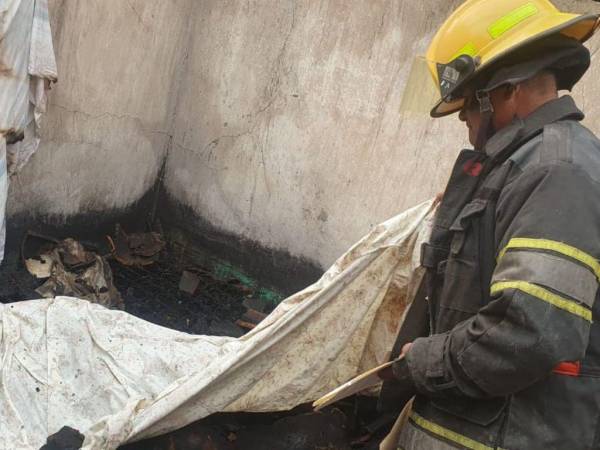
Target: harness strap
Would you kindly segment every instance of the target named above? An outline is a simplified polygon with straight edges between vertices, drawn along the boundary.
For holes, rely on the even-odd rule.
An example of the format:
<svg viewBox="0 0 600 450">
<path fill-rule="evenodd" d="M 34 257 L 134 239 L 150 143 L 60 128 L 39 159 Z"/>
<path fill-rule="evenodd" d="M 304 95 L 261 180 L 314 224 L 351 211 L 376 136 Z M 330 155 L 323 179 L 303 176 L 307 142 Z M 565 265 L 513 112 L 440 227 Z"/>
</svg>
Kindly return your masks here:
<svg viewBox="0 0 600 450">
<path fill-rule="evenodd" d="M 541 162 L 552 161 L 564 161 L 568 162 L 572 161 L 572 155 L 570 129 L 568 125 L 560 122 L 556 122 L 545 126 L 542 137 L 544 150 L 540 155 Z"/>
<path fill-rule="evenodd" d="M 494 110 L 490 97 L 489 92 L 485 91 L 477 91 L 476 94 L 477 99 L 480 105 L 480 110 L 481 116 L 480 125 L 476 139 L 475 146 L 475 150 L 479 151 L 483 151 L 484 148 L 491 133 L 492 127 L 492 122 Z"/>
</svg>

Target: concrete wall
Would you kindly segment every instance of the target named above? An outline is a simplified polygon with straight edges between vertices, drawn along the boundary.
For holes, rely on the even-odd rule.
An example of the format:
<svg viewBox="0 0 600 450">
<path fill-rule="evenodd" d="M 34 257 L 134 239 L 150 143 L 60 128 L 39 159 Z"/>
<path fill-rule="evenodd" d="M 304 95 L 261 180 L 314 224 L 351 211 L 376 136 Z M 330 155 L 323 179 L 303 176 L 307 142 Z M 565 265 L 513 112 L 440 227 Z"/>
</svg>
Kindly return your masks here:
<svg viewBox="0 0 600 450">
<path fill-rule="evenodd" d="M 353 0 L 259 1 L 208 0 L 196 3 L 189 60 L 182 86 L 186 93 L 177 107 L 173 147 L 168 160 L 166 186 L 172 196 L 190 207 L 217 228 L 261 242 L 266 246 L 284 249 L 327 266 L 372 225 L 430 197 L 443 188 L 455 154 L 465 143 L 465 130 L 455 117 L 434 121 L 428 117 L 424 64 L 413 57 L 424 53 L 434 31 L 459 1 Z M 599 115 L 597 102 L 589 101 L 590 94 L 596 99 L 599 93 L 591 75 L 578 93 L 587 93 L 583 102 L 595 120 Z M 600 9 L 589 1 L 561 2 L 571 10 Z"/>
<path fill-rule="evenodd" d="M 465 132 L 455 118 L 432 121 L 427 115 L 428 98 L 422 62 L 414 57 L 423 54 L 434 31 L 460 0 L 300 0 L 104 0 L 97 2 L 70 0 L 50 0 L 61 81 L 52 92 L 42 148 L 11 187 L 9 208 L 12 215 L 33 214 L 68 219 L 76 214 L 125 208 L 142 197 L 155 182 L 162 163 L 166 160 L 165 188 L 171 199 L 189 210 L 201 225 L 327 266 L 371 226 L 431 196 L 443 188 L 456 152 L 465 144 Z M 575 94 L 589 114 L 588 124 L 600 131 L 597 80 L 600 68 L 596 67 Z M 562 0 L 557 4 L 573 11 L 600 11 L 597 2 Z M 600 41 L 595 38 L 591 46 L 597 49 Z"/>
<path fill-rule="evenodd" d="M 219 0 L 196 3 L 189 63 L 182 85 L 187 94 L 178 103 L 173 147 L 168 160 L 166 186 L 173 197 L 192 207 L 198 214 L 219 228 L 327 265 L 373 225 L 431 196 L 442 187 L 457 147 L 461 145 L 465 133 L 450 120 L 429 121 L 424 108 L 414 111 L 414 100 L 405 112 L 400 111 L 415 55 L 424 53 L 432 31 L 456 2 L 425 1 L 419 2 L 374 0 L 282 1 L 252 1 L 248 2 Z"/>
<path fill-rule="evenodd" d="M 49 215 L 58 220 L 66 220 L 74 214 L 126 208 L 141 197 L 154 184 L 167 148 L 175 103 L 172 91 L 181 67 L 182 47 L 188 35 L 189 0 L 103 0 L 99 2 L 68 0 L 50 0 L 50 11 L 60 80 L 51 93 L 49 114 L 45 117 L 42 147 L 20 175 L 13 180 L 9 196 L 9 214 L 14 215 L 33 214 L 41 216 Z"/>
</svg>

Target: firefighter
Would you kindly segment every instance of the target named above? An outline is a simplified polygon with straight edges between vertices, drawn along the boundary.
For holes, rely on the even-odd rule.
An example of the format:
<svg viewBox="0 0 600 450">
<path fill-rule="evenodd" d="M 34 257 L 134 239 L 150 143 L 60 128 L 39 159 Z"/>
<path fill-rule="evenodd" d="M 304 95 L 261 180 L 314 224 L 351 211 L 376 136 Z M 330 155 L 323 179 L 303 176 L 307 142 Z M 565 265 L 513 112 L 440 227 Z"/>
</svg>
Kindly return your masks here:
<svg viewBox="0 0 600 450">
<path fill-rule="evenodd" d="M 435 118 L 455 113 L 466 123 L 474 150 L 463 150 L 459 155 L 437 213 L 430 241 L 422 247 L 422 264 L 427 270 L 418 301 L 427 302 L 427 333 L 397 343 L 405 357 L 387 373 L 380 401 L 384 408 L 391 398 L 399 406 L 416 393 L 408 423 L 402 429 L 397 447 L 404 450 L 491 449 L 600 449 L 600 305 L 598 289 L 600 274 L 600 141 L 580 123 L 584 116 L 569 95 L 559 96 L 559 90 L 571 90 L 590 66 L 590 53 L 583 44 L 598 28 L 599 16 L 560 13 L 548 0 L 468 0 L 447 19 L 431 43 L 426 59 L 442 97 L 430 113 Z"/>
</svg>

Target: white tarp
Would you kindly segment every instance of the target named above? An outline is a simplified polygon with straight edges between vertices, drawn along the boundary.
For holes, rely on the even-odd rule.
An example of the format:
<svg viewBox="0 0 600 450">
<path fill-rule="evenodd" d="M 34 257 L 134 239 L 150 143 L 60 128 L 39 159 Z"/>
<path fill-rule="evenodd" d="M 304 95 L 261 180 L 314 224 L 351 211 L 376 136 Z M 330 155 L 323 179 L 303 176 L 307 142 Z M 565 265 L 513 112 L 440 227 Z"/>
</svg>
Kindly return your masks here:
<svg viewBox="0 0 600 450">
<path fill-rule="evenodd" d="M 219 411 L 264 411 L 285 410 L 306 402 L 310 402 L 363 371 L 385 361 L 420 276 L 418 261 L 420 243 L 428 237 L 433 204 L 430 200 L 378 226 L 336 262 L 317 283 L 285 300 L 254 330 L 241 338 L 196 336 L 159 327 L 120 311 L 109 310 L 82 300 L 63 297 L 2 305 L 0 320 L 0 358 L 2 362 L 0 384 L 0 449 L 38 449 L 48 436 L 67 424 L 85 434 L 84 449 L 112 449 L 123 443 L 167 432 Z"/>
<path fill-rule="evenodd" d="M 46 111 L 47 93 L 50 83 L 57 80 L 57 70 L 50 29 L 47 0 L 0 0 L 0 167 L 0 262 L 3 258 L 5 234 L 5 209 L 8 187 L 8 179 L 7 172 L 12 175 L 20 170 L 38 148 L 40 140 L 41 115 Z M 24 139 L 7 147 L 4 137 L 8 134 L 18 135 L 24 133 Z"/>
<path fill-rule="evenodd" d="M 20 170 L 37 149 L 39 142 L 39 133 L 42 115 L 46 110 L 48 84 L 57 80 L 57 70 L 49 21 L 47 0 L 3 0 L 0 4 L 0 38 L 2 43 L 0 55 L 0 131 L 4 133 L 10 130 L 26 133 L 24 140 L 7 148 L 10 173 Z"/>
</svg>

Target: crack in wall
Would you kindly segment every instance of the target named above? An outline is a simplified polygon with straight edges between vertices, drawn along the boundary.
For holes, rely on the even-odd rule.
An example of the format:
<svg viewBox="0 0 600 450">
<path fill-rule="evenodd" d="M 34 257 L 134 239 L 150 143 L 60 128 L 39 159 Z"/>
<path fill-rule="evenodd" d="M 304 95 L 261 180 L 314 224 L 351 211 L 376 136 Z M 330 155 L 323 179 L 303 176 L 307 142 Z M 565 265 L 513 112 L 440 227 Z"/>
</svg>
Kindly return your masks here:
<svg viewBox="0 0 600 450">
<path fill-rule="evenodd" d="M 375 124 L 377 127 L 375 135 L 372 140 L 371 147 L 369 153 L 373 153 L 377 146 L 381 132 L 383 128 L 383 124 L 385 117 L 386 105 L 388 105 L 391 96 L 393 91 L 400 72 L 402 70 L 403 66 L 398 58 L 396 69 L 389 82 L 388 87 L 384 96 L 378 108 L 378 116 Z"/>
<path fill-rule="evenodd" d="M 139 117 L 126 114 L 119 114 L 108 112 L 103 112 L 99 114 L 94 114 L 81 110 L 75 109 L 71 109 L 63 105 L 53 102 L 50 105 L 51 108 L 54 107 L 62 110 L 69 113 L 75 114 L 79 114 L 85 116 L 89 120 L 100 120 L 106 117 L 115 118 L 113 119 L 123 120 L 125 119 L 140 122 L 144 120 Z"/>
<path fill-rule="evenodd" d="M 207 153 L 208 155 L 207 160 L 210 161 L 213 155 L 212 152 L 218 145 L 221 140 L 228 139 L 235 140 L 241 137 L 251 135 L 254 129 L 255 128 L 250 128 L 252 129 L 237 134 L 221 135 L 217 137 L 212 140 L 202 149 L 202 153 Z M 180 147 L 186 149 L 186 148 L 182 146 Z"/>
<path fill-rule="evenodd" d="M 194 154 L 201 154 L 208 167 L 212 167 L 211 161 L 214 159 L 215 151 L 225 140 L 232 141 L 230 145 L 235 145 L 235 141 L 246 136 L 250 138 L 249 148 L 252 148 L 252 154 L 258 155 L 262 171 L 254 173 L 247 215 L 252 216 L 258 180 L 261 172 L 268 195 L 271 195 L 272 190 L 267 167 L 266 151 L 270 141 L 274 118 L 270 113 L 282 98 L 282 91 L 283 79 L 292 72 L 292 68 L 285 63 L 293 33 L 297 25 L 296 16 L 297 2 L 293 0 L 288 1 L 289 6 L 287 31 L 282 37 L 280 47 L 274 55 L 266 84 L 263 91 L 263 104 L 246 116 L 249 120 L 249 125 L 240 132 L 223 134 L 211 138 L 207 143 L 202 146 L 187 145 L 184 132 L 181 140 L 175 138 L 172 146 Z M 188 48 L 192 48 L 193 42 L 188 42 Z M 185 112 L 178 111 L 177 117 Z M 237 220 L 241 223 L 241 216 Z"/>
<path fill-rule="evenodd" d="M 189 54 L 193 37 L 193 28 L 192 15 L 195 0 L 188 0 L 186 7 L 187 15 L 186 13 L 187 20 L 185 24 L 185 31 L 181 33 L 178 42 L 177 48 L 180 48 L 181 58 L 178 64 L 179 70 L 176 71 L 171 84 L 171 91 L 174 90 L 175 94 L 169 108 L 169 120 L 167 124 L 168 131 L 166 134 L 169 138 L 164 150 L 163 155 L 154 188 L 155 190 L 149 218 L 153 224 L 157 217 L 158 205 L 162 191 L 165 190 L 165 180 L 171 153 L 173 146 L 177 144 L 174 137 L 175 131 L 175 125 L 178 114 L 178 107 L 181 97 L 183 91 L 182 86 L 182 80 L 189 66 Z"/>
<path fill-rule="evenodd" d="M 164 135 L 169 138 L 173 138 L 173 134 L 167 130 L 153 129 L 147 128 L 143 126 L 144 121 L 145 120 L 139 117 L 126 114 L 119 114 L 108 112 L 102 112 L 98 114 L 92 114 L 83 110 L 73 109 L 67 107 L 56 103 L 52 103 L 50 108 L 56 108 L 71 114 L 84 116 L 85 120 L 93 120 L 98 121 L 106 118 L 120 120 L 129 120 L 136 123 L 138 127 L 143 133 Z M 49 139 L 44 139 L 47 143 L 55 140 Z"/>
<path fill-rule="evenodd" d="M 140 23 L 145 30 L 149 30 L 150 28 L 143 20 L 142 16 L 138 10 L 133 6 L 130 0 L 125 0 L 130 9 L 133 11 L 137 18 L 139 23 Z"/>
<path fill-rule="evenodd" d="M 220 142 L 226 139 L 235 140 L 245 136 L 251 136 L 254 148 L 260 152 L 263 173 L 268 191 L 270 192 L 267 169 L 266 168 L 265 147 L 267 146 L 270 134 L 271 118 L 269 119 L 263 141 L 257 144 L 257 139 L 260 140 L 255 134 L 260 125 L 260 118 L 272 108 L 281 96 L 281 87 L 282 83 L 281 78 L 291 72 L 291 68 L 286 68 L 284 60 L 288 47 L 290 39 L 296 25 L 296 10 L 297 4 L 295 0 L 290 0 L 291 10 L 290 26 L 283 40 L 283 43 L 274 60 L 271 71 L 271 76 L 266 86 L 264 95 L 267 99 L 264 105 L 260 107 L 255 111 L 249 114 L 251 118 L 251 123 L 250 127 L 240 133 L 232 134 L 224 134 L 213 138 L 199 150 L 201 154 L 206 155 L 206 160 L 209 161 L 213 158 L 214 151 L 218 146 Z M 179 142 L 175 141 L 174 145 L 179 148 L 194 153 L 198 152 L 198 148 L 186 146 L 184 142 Z"/>
</svg>

